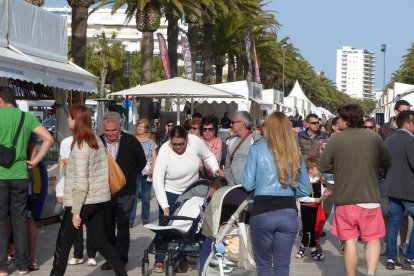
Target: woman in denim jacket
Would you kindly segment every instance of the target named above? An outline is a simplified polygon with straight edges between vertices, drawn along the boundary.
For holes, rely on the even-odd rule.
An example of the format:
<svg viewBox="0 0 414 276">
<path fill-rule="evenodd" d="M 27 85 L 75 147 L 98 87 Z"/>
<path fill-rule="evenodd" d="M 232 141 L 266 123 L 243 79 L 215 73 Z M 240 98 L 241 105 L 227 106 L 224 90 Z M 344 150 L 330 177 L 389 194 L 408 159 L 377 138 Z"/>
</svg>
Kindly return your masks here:
<svg viewBox="0 0 414 276">
<path fill-rule="evenodd" d="M 309 179 L 305 165 L 300 154 L 290 121 L 286 115 L 280 112 L 275 112 L 268 117 L 265 123 L 266 133 L 266 141 L 254 144 L 250 149 L 244 171 L 242 185 L 248 191 L 254 190 L 254 201 L 250 220 L 253 248 L 256 261 L 258 275 L 273 275 L 284 276 L 289 275 L 289 268 L 293 244 L 298 231 L 298 223 L 296 197 L 308 196 L 311 192 Z"/>
</svg>

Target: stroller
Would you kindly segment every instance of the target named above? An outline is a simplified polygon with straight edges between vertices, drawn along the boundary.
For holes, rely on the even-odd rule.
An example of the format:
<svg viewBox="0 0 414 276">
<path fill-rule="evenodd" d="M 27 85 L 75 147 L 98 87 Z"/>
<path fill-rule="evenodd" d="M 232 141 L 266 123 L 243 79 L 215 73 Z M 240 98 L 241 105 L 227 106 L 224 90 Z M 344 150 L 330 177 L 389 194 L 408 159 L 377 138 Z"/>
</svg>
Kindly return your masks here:
<svg viewBox="0 0 414 276">
<path fill-rule="evenodd" d="M 209 256 L 203 267 L 199 267 L 203 275 L 228 275 L 237 267 L 252 271 L 255 271 L 255 263 L 250 240 L 249 224 L 250 214 L 247 207 L 249 202 L 253 197 L 253 193 L 246 192 L 241 185 L 223 187 L 216 191 L 205 211 L 205 219 L 203 225 L 203 235 L 213 238 L 211 249 Z"/>
<path fill-rule="evenodd" d="M 173 275 L 177 272 L 186 272 L 188 269 L 187 257 L 198 258 L 199 253 L 203 240 L 201 233 L 201 226 L 204 215 L 204 210 L 206 206 L 206 200 L 208 196 L 208 189 L 210 182 L 209 180 L 201 179 L 189 186 L 180 197 L 176 201 L 177 208 L 175 210 L 173 215 L 168 217 L 169 222 L 167 226 L 161 226 L 153 224 L 146 224 L 145 227 L 169 240 L 168 245 L 162 250 L 154 250 L 154 243 L 155 239 L 145 251 L 142 260 L 142 275 L 149 275 L 149 254 L 160 255 L 167 256 L 166 267 L 165 271 L 166 275 Z"/>
</svg>

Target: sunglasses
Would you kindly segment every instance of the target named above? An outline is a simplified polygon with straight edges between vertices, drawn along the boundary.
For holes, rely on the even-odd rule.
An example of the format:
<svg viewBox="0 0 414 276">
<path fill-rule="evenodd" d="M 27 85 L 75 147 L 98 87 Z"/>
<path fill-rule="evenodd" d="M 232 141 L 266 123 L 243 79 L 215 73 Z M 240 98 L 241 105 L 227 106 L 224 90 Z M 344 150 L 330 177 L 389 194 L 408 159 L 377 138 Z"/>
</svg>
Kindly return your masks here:
<svg viewBox="0 0 414 276">
<path fill-rule="evenodd" d="M 374 129 L 374 126 L 363 126 L 364 129 Z"/>
<path fill-rule="evenodd" d="M 191 127 L 192 130 L 196 130 L 201 129 L 196 127 Z"/>
<path fill-rule="evenodd" d="M 215 131 L 215 128 L 207 128 L 203 127 L 203 132 L 211 132 Z"/>
<path fill-rule="evenodd" d="M 181 148 L 186 146 L 186 143 L 171 143 L 172 147 L 175 148 Z"/>
<path fill-rule="evenodd" d="M 240 123 L 242 121 L 239 120 L 237 121 L 231 121 L 232 124 Z"/>
<path fill-rule="evenodd" d="M 321 123 L 319 122 L 309 122 L 309 124 L 315 125 L 319 125 Z"/>
</svg>

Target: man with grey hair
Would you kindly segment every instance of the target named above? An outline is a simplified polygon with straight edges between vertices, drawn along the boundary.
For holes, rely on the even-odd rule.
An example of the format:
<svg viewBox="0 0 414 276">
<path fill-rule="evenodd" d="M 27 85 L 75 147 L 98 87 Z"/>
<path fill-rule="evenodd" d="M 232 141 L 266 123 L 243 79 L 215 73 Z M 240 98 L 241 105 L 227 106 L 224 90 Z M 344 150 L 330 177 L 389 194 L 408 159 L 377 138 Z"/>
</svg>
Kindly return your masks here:
<svg viewBox="0 0 414 276">
<path fill-rule="evenodd" d="M 107 230 L 109 240 L 114 248 L 115 247 L 120 258 L 127 267 L 130 238 L 129 225 L 129 219 L 133 206 L 134 199 L 137 186 L 136 181 L 138 175 L 146 165 L 146 158 L 142 147 L 138 140 L 132 135 L 121 131 L 120 126 L 120 117 L 118 113 L 114 112 L 107 112 L 103 118 L 103 133 L 100 137 L 103 142 L 114 159 L 118 164 L 126 177 L 126 185 L 117 193 L 111 198 L 111 207 L 110 218 L 107 219 Z M 109 270 L 113 267 L 106 261 L 101 267 L 102 270 Z M 115 236 L 115 229 L 117 230 Z"/>
<path fill-rule="evenodd" d="M 252 144 L 262 139 L 262 136 L 252 131 L 253 124 L 250 115 L 247 111 L 237 111 L 232 115 L 231 128 L 235 135 L 230 138 L 227 143 L 228 145 L 226 163 L 224 170 L 225 174 L 225 177 L 230 185 L 236 185 L 241 184 L 241 180 L 243 175 L 243 171 L 247 158 L 248 153 L 250 148 Z"/>
</svg>

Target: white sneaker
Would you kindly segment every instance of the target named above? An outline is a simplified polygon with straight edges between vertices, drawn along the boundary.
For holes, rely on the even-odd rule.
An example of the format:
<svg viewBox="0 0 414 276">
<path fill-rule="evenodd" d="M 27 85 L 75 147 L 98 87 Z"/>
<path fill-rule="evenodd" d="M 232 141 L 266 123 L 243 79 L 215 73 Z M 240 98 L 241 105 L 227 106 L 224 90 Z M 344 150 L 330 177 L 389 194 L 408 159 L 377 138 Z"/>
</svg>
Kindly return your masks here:
<svg viewBox="0 0 414 276">
<path fill-rule="evenodd" d="M 96 258 L 89 258 L 87 264 L 89 266 L 96 266 L 97 264 L 96 260 L 94 259 Z"/>
<path fill-rule="evenodd" d="M 74 265 L 83 264 L 84 262 L 84 260 L 83 259 L 79 259 L 73 258 L 68 261 L 68 265 Z"/>
</svg>

